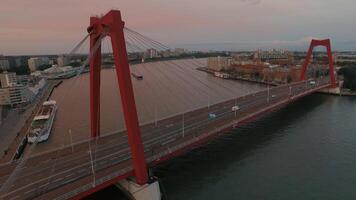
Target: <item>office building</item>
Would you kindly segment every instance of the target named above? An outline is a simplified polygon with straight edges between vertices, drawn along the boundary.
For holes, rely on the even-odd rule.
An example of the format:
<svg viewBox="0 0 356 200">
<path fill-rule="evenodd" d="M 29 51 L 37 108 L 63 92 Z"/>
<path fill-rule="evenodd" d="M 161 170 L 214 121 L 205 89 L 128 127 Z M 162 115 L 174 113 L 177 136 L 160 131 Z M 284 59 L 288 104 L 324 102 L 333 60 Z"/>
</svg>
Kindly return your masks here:
<svg viewBox="0 0 356 200">
<path fill-rule="evenodd" d="M 232 59 L 227 57 L 223 57 L 217 56 L 219 57 L 212 57 L 208 58 L 208 68 L 211 70 L 216 71 L 227 70 L 231 68 L 232 60 Z"/>
<path fill-rule="evenodd" d="M 0 70 L 5 71 L 10 69 L 10 65 L 8 59 L 2 55 L 0 55 Z"/>
<path fill-rule="evenodd" d="M 68 57 L 67 57 L 63 55 L 62 55 L 58 57 L 57 60 L 57 64 L 60 68 L 61 67 L 65 66 L 69 64 L 69 60 Z"/>
<path fill-rule="evenodd" d="M 50 64 L 50 61 L 48 57 L 34 57 L 29 59 L 28 60 L 28 66 L 31 72 L 33 72 L 37 70 L 38 70 L 39 67 L 43 65 L 47 65 Z"/>
<path fill-rule="evenodd" d="M 18 76 L 14 73 L 9 73 L 5 72 L 5 73 L 0 74 L 0 105 L 8 105 L 13 106 L 21 104 L 25 104 L 31 102 L 39 93 L 46 84 L 46 79 L 40 79 L 36 78 L 36 79 L 30 81 L 28 76 Z"/>
</svg>

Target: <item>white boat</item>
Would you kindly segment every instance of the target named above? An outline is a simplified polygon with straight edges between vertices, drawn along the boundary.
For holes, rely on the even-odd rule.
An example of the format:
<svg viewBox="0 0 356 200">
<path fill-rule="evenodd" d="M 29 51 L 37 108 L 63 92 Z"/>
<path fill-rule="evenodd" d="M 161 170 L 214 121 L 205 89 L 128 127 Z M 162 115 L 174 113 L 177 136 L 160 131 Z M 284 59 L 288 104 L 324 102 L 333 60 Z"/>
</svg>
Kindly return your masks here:
<svg viewBox="0 0 356 200">
<path fill-rule="evenodd" d="M 45 70 L 41 72 L 42 77 L 49 79 L 65 79 L 70 78 L 78 74 L 78 69 L 70 66 L 59 67 L 55 65 L 50 68 L 46 69 Z"/>
<path fill-rule="evenodd" d="M 37 143 L 45 141 L 49 138 L 54 120 L 57 109 L 56 101 L 52 100 L 44 102 L 36 115 L 33 120 L 28 134 L 27 135 L 28 143 Z"/>
<path fill-rule="evenodd" d="M 214 72 L 214 76 L 225 79 L 227 79 L 231 76 L 229 74 L 221 72 Z"/>
</svg>

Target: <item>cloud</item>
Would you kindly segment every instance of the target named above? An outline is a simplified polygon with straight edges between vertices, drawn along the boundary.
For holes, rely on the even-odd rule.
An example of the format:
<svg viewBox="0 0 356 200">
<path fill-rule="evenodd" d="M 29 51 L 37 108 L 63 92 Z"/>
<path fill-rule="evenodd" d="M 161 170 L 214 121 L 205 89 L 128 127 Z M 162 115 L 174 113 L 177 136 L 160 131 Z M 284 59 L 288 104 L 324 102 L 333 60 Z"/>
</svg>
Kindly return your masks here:
<svg viewBox="0 0 356 200">
<path fill-rule="evenodd" d="M 259 41 L 246 41 L 232 42 L 210 43 L 199 43 L 193 44 L 177 45 L 177 46 L 195 50 L 249 50 L 264 49 L 279 48 L 293 50 L 302 50 L 302 51 L 306 50 L 309 45 L 311 40 L 314 39 L 320 39 L 320 38 L 309 36 L 307 36 L 302 38 L 294 40 L 281 40 Z"/>
<path fill-rule="evenodd" d="M 294 40 L 279 40 L 265 41 L 259 42 L 263 44 L 282 46 L 291 46 L 291 45 L 295 46 L 299 46 L 307 44 L 309 44 L 312 39 L 322 39 L 320 38 L 309 36 Z"/>
<path fill-rule="evenodd" d="M 261 3 L 263 1 L 261 0 L 239 0 L 242 2 L 252 5 L 256 5 Z"/>
</svg>

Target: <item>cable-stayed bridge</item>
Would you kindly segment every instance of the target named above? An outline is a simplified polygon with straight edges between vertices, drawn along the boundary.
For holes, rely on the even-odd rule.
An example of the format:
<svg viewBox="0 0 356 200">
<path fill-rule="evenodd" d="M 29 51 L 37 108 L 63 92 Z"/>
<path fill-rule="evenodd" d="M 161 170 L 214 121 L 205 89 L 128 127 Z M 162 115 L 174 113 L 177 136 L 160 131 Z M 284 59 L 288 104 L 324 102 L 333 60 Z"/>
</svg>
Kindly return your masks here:
<svg viewBox="0 0 356 200">
<path fill-rule="evenodd" d="M 135 100 L 132 88 L 131 75 L 128 61 L 127 52 L 140 52 L 151 48 L 164 51 L 169 49 L 166 45 L 151 39 L 131 29 L 125 27 L 119 11 L 114 10 L 101 17 L 91 17 L 87 35 L 68 55 L 74 54 L 89 37 L 90 39 L 90 50 L 87 59 L 81 68 L 82 71 L 89 62 L 90 66 L 90 124 L 91 132 L 86 133 L 91 136 L 88 140 L 78 142 L 74 144 L 23 158 L 17 161 L 0 165 L 0 198 L 5 199 L 76 199 L 84 197 L 107 186 L 129 178 L 139 186 L 148 187 L 157 181 L 150 177 L 148 172 L 150 167 L 195 148 L 222 134 L 227 130 L 248 122 L 298 99 L 322 89 L 336 86 L 331 51 L 330 40 L 313 40 L 307 54 L 299 82 L 272 87 L 268 87 L 264 90 L 233 98 L 220 102 L 206 105 L 202 105 L 198 108 L 171 116 L 163 119 L 158 119 L 146 124 L 139 125 Z M 100 134 L 100 80 L 102 43 L 106 37 L 110 37 L 124 116 L 126 130 L 109 134 Z M 307 69 L 312 53 L 313 47 L 320 46 L 326 46 L 329 60 L 329 76 L 317 77 L 307 77 Z M 180 75 L 184 80 L 184 67 L 180 66 Z M 196 63 L 200 61 L 191 58 L 190 62 Z M 160 75 L 164 76 L 163 70 Z M 35 148 L 36 144 L 30 147 Z"/>
</svg>

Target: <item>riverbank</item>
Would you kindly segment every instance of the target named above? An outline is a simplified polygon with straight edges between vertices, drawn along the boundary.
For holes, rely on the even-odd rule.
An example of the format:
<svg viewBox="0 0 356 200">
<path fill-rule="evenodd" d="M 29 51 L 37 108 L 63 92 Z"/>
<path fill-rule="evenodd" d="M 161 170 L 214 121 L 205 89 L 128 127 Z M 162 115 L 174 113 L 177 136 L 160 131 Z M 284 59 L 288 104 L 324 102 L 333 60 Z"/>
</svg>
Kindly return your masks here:
<svg viewBox="0 0 356 200">
<path fill-rule="evenodd" d="M 54 89 L 60 85 L 63 82 L 59 80 L 52 80 L 54 81 L 49 81 L 45 89 L 40 96 L 35 99 L 34 102 L 27 106 L 25 111 L 21 114 L 15 111 L 14 112 L 10 118 L 4 120 L 2 125 L 7 127 L 0 128 L 8 133 L 6 139 L 2 138 L 1 139 L 4 143 L 2 147 L 0 163 L 10 162 L 15 157 L 20 155 L 18 151 L 19 150 L 23 149 L 26 144 L 25 140 L 28 129 L 31 124 L 33 118 L 44 101 L 48 100 L 52 93 Z"/>
<path fill-rule="evenodd" d="M 279 84 L 268 82 L 267 82 L 259 80 L 249 79 L 237 76 L 236 76 L 229 74 L 229 77 L 227 78 L 223 78 L 226 79 L 237 80 L 249 82 L 254 83 L 260 84 L 273 86 L 277 86 Z M 214 75 L 216 71 L 210 69 L 206 67 L 199 67 L 195 69 L 201 71 L 202 71 L 212 75 L 214 76 L 216 75 Z"/>
<path fill-rule="evenodd" d="M 356 96 L 356 92 L 352 92 L 347 90 L 342 89 L 340 85 L 339 87 L 335 88 L 328 88 L 318 91 L 318 93 L 327 95 L 342 96 Z M 273 86 L 278 86 L 279 84 L 256 80 L 239 77 L 229 74 L 229 77 L 227 78 L 222 78 L 225 79 L 236 80 L 254 83 Z M 214 76 L 216 71 L 210 69 L 206 67 L 197 67 L 196 70 L 205 72 Z"/>
<path fill-rule="evenodd" d="M 194 60 L 178 60 L 173 63 L 167 61 L 147 63 L 132 65 L 130 69 L 132 73 L 138 74 L 143 76 L 143 80 L 138 80 L 132 77 L 132 83 L 134 91 L 138 115 L 141 124 L 147 123 L 155 119 L 159 119 L 206 105 L 215 103 L 230 99 L 232 95 L 237 97 L 264 89 L 264 85 L 213 78 L 195 69 L 198 65 L 205 66 L 206 59 Z M 74 79 L 65 80 L 53 93 L 52 96 L 53 100 L 62 99 L 58 106 L 58 110 L 50 138 L 47 142 L 37 145 L 32 152 L 35 154 L 87 139 L 90 132 L 89 91 L 89 74 L 83 74 L 74 85 Z M 119 94 L 117 90 L 117 78 L 114 69 L 106 69 L 101 72 L 102 81 L 101 100 L 101 112 L 105 113 L 101 119 L 101 134 L 108 133 L 125 128 Z M 162 77 L 157 77 L 163 72 Z"/>
<path fill-rule="evenodd" d="M 356 92 L 346 91 L 341 90 L 341 91 L 340 95 L 343 96 L 356 96 Z"/>
<path fill-rule="evenodd" d="M 356 92 L 354 92 L 347 90 L 343 89 L 340 85 L 339 87 L 333 88 L 328 88 L 318 91 L 318 93 L 323 94 L 338 96 L 351 96 L 356 97 Z"/>
</svg>

